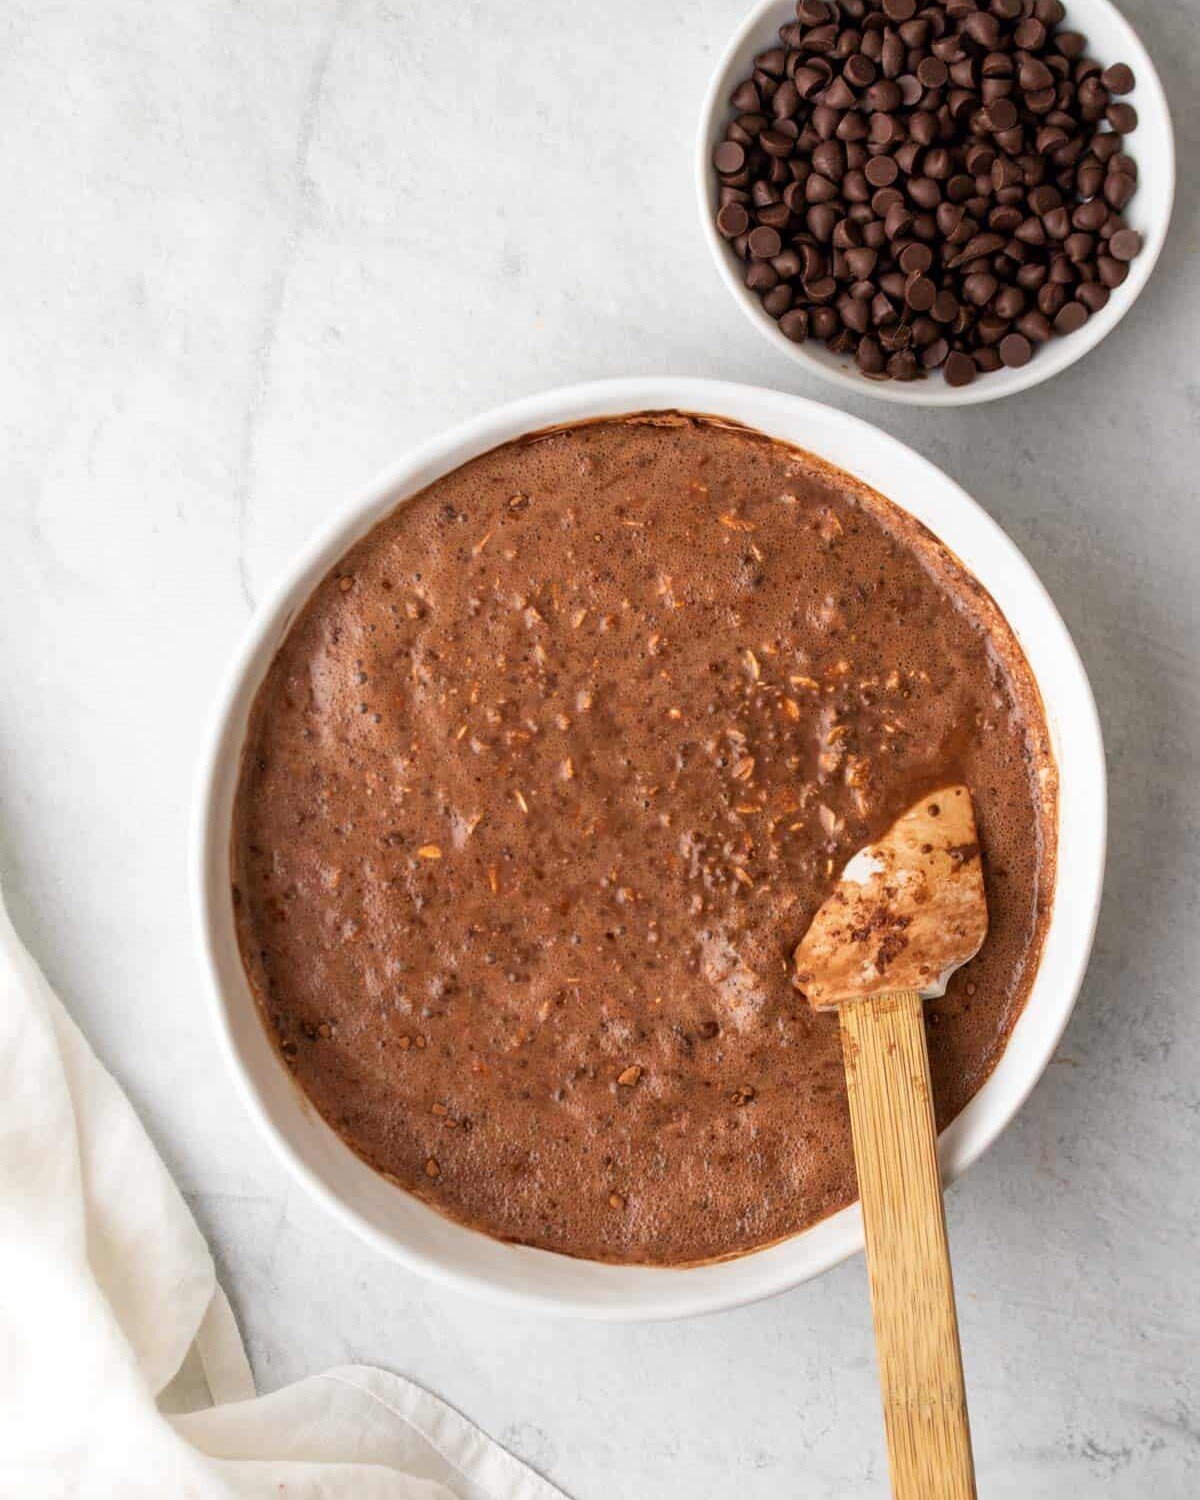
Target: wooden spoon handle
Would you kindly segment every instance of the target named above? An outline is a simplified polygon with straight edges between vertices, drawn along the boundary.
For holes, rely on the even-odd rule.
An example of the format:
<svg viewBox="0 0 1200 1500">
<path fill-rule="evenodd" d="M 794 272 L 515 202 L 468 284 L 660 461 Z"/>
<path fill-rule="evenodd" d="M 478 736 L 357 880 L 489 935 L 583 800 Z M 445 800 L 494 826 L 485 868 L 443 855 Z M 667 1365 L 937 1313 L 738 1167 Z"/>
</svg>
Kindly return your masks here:
<svg viewBox="0 0 1200 1500">
<path fill-rule="evenodd" d="M 922 1002 L 914 990 L 841 1005 L 841 1031 L 862 1211 L 894 1500 L 975 1500 L 976 1489 L 936 1140 Z"/>
</svg>

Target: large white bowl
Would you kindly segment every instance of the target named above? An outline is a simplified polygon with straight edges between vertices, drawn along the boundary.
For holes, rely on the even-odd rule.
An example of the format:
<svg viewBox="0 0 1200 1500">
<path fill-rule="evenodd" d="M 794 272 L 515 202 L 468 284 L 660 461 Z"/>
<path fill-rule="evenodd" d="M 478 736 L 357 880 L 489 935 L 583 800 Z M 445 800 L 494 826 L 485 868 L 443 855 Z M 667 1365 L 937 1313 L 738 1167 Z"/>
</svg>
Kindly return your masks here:
<svg viewBox="0 0 1200 1500">
<path fill-rule="evenodd" d="M 849 415 L 788 394 L 701 380 L 663 378 L 616 380 L 546 392 L 476 418 L 425 444 L 372 482 L 308 545 L 258 612 L 224 685 L 203 764 L 194 832 L 194 888 L 199 935 L 211 979 L 219 1038 L 252 1114 L 298 1179 L 347 1226 L 408 1266 L 458 1288 L 522 1307 L 603 1319 L 665 1318 L 714 1311 L 775 1294 L 823 1271 L 862 1247 L 861 1219 L 856 1205 L 777 1245 L 728 1262 L 684 1269 L 611 1266 L 498 1242 L 448 1220 L 380 1176 L 355 1156 L 304 1099 L 267 1039 L 239 959 L 230 892 L 231 812 L 247 715 L 257 688 L 296 611 L 339 557 L 390 509 L 448 471 L 503 442 L 547 425 L 646 409 L 682 408 L 732 418 L 811 451 L 880 490 L 931 528 L 987 587 L 1019 637 L 1044 697 L 1061 777 L 1059 836 L 1061 874 L 1038 973 L 1024 1012 L 993 1075 L 941 1138 L 940 1155 L 947 1179 L 957 1176 L 998 1136 L 1033 1088 L 1062 1034 L 1085 971 L 1101 894 L 1105 839 L 1105 767 L 1098 719 L 1085 672 L 1063 622 L 1030 566 L 984 511 L 939 470 L 891 437 Z"/>
<path fill-rule="evenodd" d="M 983 402 L 1026 389 L 1066 368 L 1098 344 L 1129 310 L 1154 269 L 1168 228 L 1175 188 L 1175 155 L 1169 111 L 1157 70 L 1134 31 L 1109 0 L 1066 0 L 1065 28 L 1079 31 L 1088 38 L 1088 54 L 1106 65 L 1122 60 L 1133 68 L 1137 84 L 1132 93 L 1122 97 L 1136 107 L 1140 119 L 1127 148 L 1138 164 L 1139 186 L 1123 213 L 1130 224 L 1143 235 L 1143 247 L 1123 284 L 1113 291 L 1106 306 L 1073 335 L 1051 338 L 1025 367 L 983 374 L 967 387 L 950 388 L 939 373 L 911 382 L 871 380 L 859 373 L 850 356 L 832 354 L 818 340 L 799 344 L 788 340 L 743 281 L 741 262 L 714 225 L 718 183 L 710 159 L 731 113 L 728 101 L 732 89 L 750 73 L 754 56 L 778 43 L 778 27 L 795 18 L 794 0 L 762 0 L 750 12 L 717 65 L 702 108 L 695 161 L 696 186 L 703 230 L 721 277 L 750 320 L 779 351 L 810 372 L 846 388 L 899 404 L 951 406 Z"/>
</svg>

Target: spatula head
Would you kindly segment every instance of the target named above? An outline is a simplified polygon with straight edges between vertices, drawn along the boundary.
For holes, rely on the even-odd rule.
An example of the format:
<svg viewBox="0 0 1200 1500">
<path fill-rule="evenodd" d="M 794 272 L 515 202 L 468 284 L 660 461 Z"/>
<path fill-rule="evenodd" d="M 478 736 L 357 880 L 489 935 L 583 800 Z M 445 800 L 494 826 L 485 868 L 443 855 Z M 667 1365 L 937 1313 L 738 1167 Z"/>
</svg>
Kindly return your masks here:
<svg viewBox="0 0 1200 1500">
<path fill-rule="evenodd" d="M 814 1008 L 822 1009 L 901 990 L 917 990 L 923 998 L 941 997 L 951 974 L 977 953 L 987 933 L 987 906 L 971 796 L 967 787 L 954 784 L 926 796 L 904 813 L 880 840 L 860 850 L 846 866 L 834 891 L 821 907 L 795 952 L 796 982 Z"/>
</svg>

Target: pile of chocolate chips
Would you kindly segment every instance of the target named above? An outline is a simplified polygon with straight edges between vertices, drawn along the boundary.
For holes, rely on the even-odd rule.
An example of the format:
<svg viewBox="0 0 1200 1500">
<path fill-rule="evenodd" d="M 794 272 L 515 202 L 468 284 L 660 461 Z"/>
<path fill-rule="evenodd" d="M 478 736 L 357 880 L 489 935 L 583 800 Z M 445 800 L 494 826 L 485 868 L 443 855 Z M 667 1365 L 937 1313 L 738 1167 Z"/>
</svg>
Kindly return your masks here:
<svg viewBox="0 0 1200 1500">
<path fill-rule="evenodd" d="M 1060 0 L 798 0 L 796 15 L 730 96 L 734 116 L 712 157 L 719 180 L 717 227 L 745 263 L 744 280 L 790 340 L 821 339 L 835 352 L 851 353 L 865 376 L 910 380 L 939 368 L 954 387 L 1002 366 L 1021 367 L 1051 335 L 1076 332 L 1122 282 L 1142 240 L 1120 214 L 1137 187 L 1137 168 L 1122 141 L 1137 125 L 1136 110 L 1115 97 L 1133 90 L 1134 73 L 1122 62 L 1106 67 L 1085 56 L 1085 37 L 1058 27 L 1066 15 Z"/>
</svg>

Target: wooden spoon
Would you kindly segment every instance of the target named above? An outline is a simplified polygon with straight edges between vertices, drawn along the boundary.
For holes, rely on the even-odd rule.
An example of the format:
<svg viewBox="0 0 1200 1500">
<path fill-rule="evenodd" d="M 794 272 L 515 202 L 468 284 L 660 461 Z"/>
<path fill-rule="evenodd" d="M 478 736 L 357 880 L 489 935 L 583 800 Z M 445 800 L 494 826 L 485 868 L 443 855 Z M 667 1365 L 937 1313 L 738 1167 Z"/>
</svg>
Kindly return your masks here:
<svg viewBox="0 0 1200 1500">
<path fill-rule="evenodd" d="M 838 1009 L 862 1210 L 893 1493 L 897 1500 L 974 1500 L 976 1488 L 940 1176 L 922 1000 L 943 995 L 948 977 L 979 950 L 987 931 L 987 909 L 970 792 L 962 785 L 942 788 L 910 808 L 879 841 L 856 853 L 795 951 L 796 980 L 814 1009 Z"/>
</svg>

